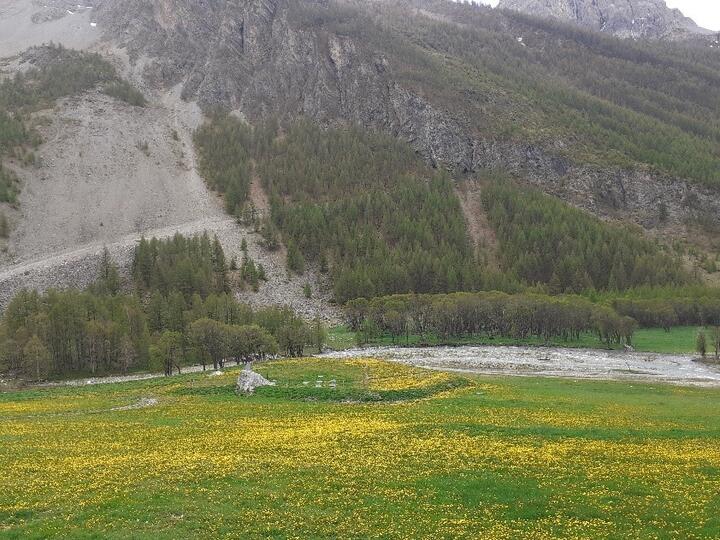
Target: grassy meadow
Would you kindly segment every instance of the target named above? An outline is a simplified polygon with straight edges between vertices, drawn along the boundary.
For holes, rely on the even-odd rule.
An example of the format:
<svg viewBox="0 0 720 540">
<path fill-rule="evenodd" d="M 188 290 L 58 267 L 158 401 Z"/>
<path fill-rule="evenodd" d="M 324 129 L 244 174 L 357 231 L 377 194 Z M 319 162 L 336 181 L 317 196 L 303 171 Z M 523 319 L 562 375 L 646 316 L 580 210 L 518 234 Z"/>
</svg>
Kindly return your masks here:
<svg viewBox="0 0 720 540">
<path fill-rule="evenodd" d="M 531 338 L 523 340 L 502 337 L 470 336 L 458 339 L 454 338 L 444 339 L 434 335 L 421 336 L 417 335 L 404 336 L 394 339 L 388 335 L 378 337 L 370 342 L 368 346 L 390 346 L 394 345 L 407 346 L 430 346 L 447 345 L 451 346 L 476 345 L 506 346 L 510 345 L 527 346 L 546 346 L 576 348 L 591 348 L 604 349 L 609 347 L 593 333 L 583 333 L 579 340 L 554 340 L 546 341 L 539 338 Z M 670 354 L 693 354 L 695 350 L 697 333 L 702 328 L 694 327 L 674 327 L 668 332 L 660 328 L 638 329 L 633 336 L 633 345 L 637 351 Z M 336 350 L 352 348 L 357 346 L 355 334 L 342 325 L 331 329 L 328 336 L 328 346 Z M 613 344 L 612 348 L 621 348 L 618 344 Z"/>
<path fill-rule="evenodd" d="M 235 369 L 221 375 L 198 374 L 111 385 L 24 390 L 0 395 L 0 538 L 390 538 L 717 538 L 720 534 L 720 390 L 668 386 L 546 379 L 468 377 L 416 369 L 369 359 L 345 361 L 313 359 L 272 361 L 255 368 L 278 383 L 246 398 L 234 395 Z"/>
</svg>

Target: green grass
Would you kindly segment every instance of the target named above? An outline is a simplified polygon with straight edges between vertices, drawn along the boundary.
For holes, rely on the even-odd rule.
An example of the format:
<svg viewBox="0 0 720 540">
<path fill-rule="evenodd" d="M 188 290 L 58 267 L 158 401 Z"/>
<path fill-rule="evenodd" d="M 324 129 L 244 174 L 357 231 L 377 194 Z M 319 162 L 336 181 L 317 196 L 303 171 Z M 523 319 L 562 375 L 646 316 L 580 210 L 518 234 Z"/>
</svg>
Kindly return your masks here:
<svg viewBox="0 0 720 540">
<path fill-rule="evenodd" d="M 356 347 L 357 343 L 355 333 L 350 331 L 346 326 L 333 326 L 328 331 L 327 346 L 335 350 L 344 350 Z"/>
<path fill-rule="evenodd" d="M 718 538 L 720 529 L 720 391 L 714 389 L 549 379 L 465 377 L 368 360 L 280 360 L 256 365 L 256 369 L 278 383 L 250 397 L 238 397 L 232 392 L 236 370 L 220 376 L 200 374 L 96 387 L 34 389 L 0 395 L 0 538 L 391 538 Z M 159 400 L 155 407 L 131 410 L 111 410 L 151 397 Z M 371 393 L 380 396 L 371 402 L 356 398 Z"/>
<path fill-rule="evenodd" d="M 656 352 L 672 354 L 691 354 L 695 352 L 696 338 L 700 328 L 694 327 L 678 327 L 672 328 L 670 332 L 660 329 L 642 329 L 636 332 L 633 341 L 637 350 L 641 351 Z"/>
<path fill-rule="evenodd" d="M 608 349 L 607 344 L 599 340 L 595 334 L 585 332 L 579 340 L 554 340 L 546 341 L 539 338 L 531 338 L 522 340 L 510 338 L 481 336 L 442 339 L 435 335 L 410 335 L 408 339 L 404 336 L 394 339 L 387 334 L 372 340 L 367 346 L 451 346 L 474 345 L 505 346 L 548 346 L 555 347 Z M 636 330 L 633 339 L 633 345 L 637 351 L 670 354 L 694 354 L 696 337 L 700 327 L 674 327 L 670 332 L 657 328 Z M 346 350 L 357 346 L 356 335 L 344 326 L 336 326 L 329 331 L 328 346 L 335 350 Z M 617 349 L 622 348 L 618 345 L 612 346 Z"/>
</svg>

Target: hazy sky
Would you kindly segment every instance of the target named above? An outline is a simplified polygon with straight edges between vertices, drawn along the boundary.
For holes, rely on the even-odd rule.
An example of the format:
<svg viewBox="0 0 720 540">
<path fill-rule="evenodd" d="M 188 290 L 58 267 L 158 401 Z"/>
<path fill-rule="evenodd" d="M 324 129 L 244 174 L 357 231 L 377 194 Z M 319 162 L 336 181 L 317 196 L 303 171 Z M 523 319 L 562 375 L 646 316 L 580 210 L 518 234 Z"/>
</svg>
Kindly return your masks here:
<svg viewBox="0 0 720 540">
<path fill-rule="evenodd" d="M 667 6 L 680 9 L 685 15 L 694 19 L 700 26 L 713 30 L 720 31 L 720 0 L 666 0 Z M 479 0 L 485 3 L 495 6 L 499 0 Z"/>
<path fill-rule="evenodd" d="M 700 26 L 713 30 L 720 30 L 720 3 L 716 0 L 666 0 L 667 6 L 680 9 L 685 15 L 694 19 Z"/>
</svg>

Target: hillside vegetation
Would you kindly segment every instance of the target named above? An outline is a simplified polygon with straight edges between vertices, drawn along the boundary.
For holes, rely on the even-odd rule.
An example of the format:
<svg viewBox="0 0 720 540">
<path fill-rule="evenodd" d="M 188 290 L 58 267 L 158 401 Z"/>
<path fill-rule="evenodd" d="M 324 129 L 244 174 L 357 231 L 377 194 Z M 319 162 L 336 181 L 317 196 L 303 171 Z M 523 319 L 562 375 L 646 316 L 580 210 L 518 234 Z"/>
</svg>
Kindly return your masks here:
<svg viewBox="0 0 720 540">
<path fill-rule="evenodd" d="M 588 163 L 603 167 L 639 167 L 677 176 L 716 188 L 720 183 L 720 59 L 713 48 L 661 42 L 621 40 L 561 23 L 512 12 L 441 1 L 407 0 L 361 7 L 333 0 L 328 7 L 306 2 L 293 7 L 296 24 L 318 31 L 353 37 L 370 51 L 387 59 L 399 83 L 418 92 L 439 108 L 454 111 L 468 129 L 480 136 L 538 144 L 554 154 L 578 163 Z M 425 8 L 425 14 L 417 14 L 413 8 Z"/>
<path fill-rule="evenodd" d="M 476 290 L 517 290 L 538 284 L 553 293 L 604 290 L 622 291 L 632 287 L 683 284 L 690 281 L 677 258 L 643 235 L 639 229 L 605 223 L 554 198 L 520 188 L 506 180 L 492 181 L 482 195 L 490 223 L 500 241 L 501 272 L 485 265 L 472 247 L 452 179 L 446 174 L 429 168 L 404 144 L 387 137 L 352 128 L 323 130 L 302 120 L 280 129 L 272 123 L 254 130 L 231 117 L 219 115 L 197 131 L 195 139 L 204 175 L 210 187 L 224 193 L 227 208 L 241 219 L 254 212 L 248 199 L 250 177 L 257 173 L 270 198 L 271 222 L 257 224 L 272 236 L 277 229 L 288 246 L 291 270 L 302 271 L 305 259 L 330 272 L 337 302 L 400 293 L 441 293 Z"/>
<path fill-rule="evenodd" d="M 466 234 L 464 218 L 448 175 L 429 171 L 406 146 L 387 136 L 370 134 L 354 129 L 325 131 L 307 122 L 292 123 L 277 140 L 278 133 L 274 127 L 259 128 L 255 134 L 230 117 L 224 117 L 200 129 L 196 135 L 203 170 L 210 186 L 224 192 L 227 207 L 241 217 L 246 204 L 250 171 L 254 166 L 270 199 L 272 222 L 263 226 L 281 230 L 290 252 L 299 249 L 302 258 L 314 262 L 332 274 L 336 299 L 341 302 L 362 295 L 374 295 L 415 290 L 422 292 L 443 292 L 477 287 L 482 279 Z M 296 261 L 291 269 L 301 271 L 303 264 Z"/>
<path fill-rule="evenodd" d="M 302 355 L 306 345 L 321 349 L 326 332 L 318 320 L 311 324 L 303 320 L 288 308 L 272 307 L 256 310 L 236 300 L 230 293 L 231 272 L 219 241 L 204 235 L 188 238 L 178 235 L 166 240 L 142 240 L 137 247 L 133 263 L 134 295 L 122 291 L 118 271 L 106 251 L 103 257 L 97 282 L 87 290 L 51 290 L 43 294 L 33 291 L 22 291 L 11 301 L 0 321 L 0 371 L 33 380 L 92 374 L 126 373 L 141 370 L 172 373 L 188 365 L 201 364 L 220 368 L 228 359 L 243 362 L 279 353 L 290 356 Z"/>
<path fill-rule="evenodd" d="M 645 286 L 683 285 L 691 280 L 674 254 L 665 252 L 657 243 L 644 237 L 641 229 L 610 223 L 604 223 L 582 211 L 571 207 L 554 198 L 531 189 L 521 189 L 511 184 L 495 181 L 483 189 L 483 201 L 488 217 L 499 241 L 499 250 L 503 268 L 527 284 L 547 284 L 552 293 L 574 292 L 579 293 L 593 289 L 618 291 Z"/>
</svg>

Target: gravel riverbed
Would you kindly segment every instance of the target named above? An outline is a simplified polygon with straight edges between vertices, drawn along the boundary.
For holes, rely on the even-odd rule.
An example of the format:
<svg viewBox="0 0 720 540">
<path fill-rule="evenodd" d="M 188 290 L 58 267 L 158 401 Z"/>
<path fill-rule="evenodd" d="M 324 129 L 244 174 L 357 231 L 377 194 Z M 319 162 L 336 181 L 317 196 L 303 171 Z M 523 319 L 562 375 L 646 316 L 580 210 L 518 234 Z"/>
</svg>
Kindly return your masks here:
<svg viewBox="0 0 720 540">
<path fill-rule="evenodd" d="M 578 349 L 515 347 L 468 346 L 462 347 L 406 348 L 391 347 L 356 349 L 325 354 L 324 357 L 345 358 L 370 357 L 379 358 L 414 366 L 432 369 L 494 375 L 558 377 L 584 379 L 658 382 L 692 386 L 720 387 L 720 366 L 698 361 L 689 356 L 680 356 L 649 353 Z"/>
</svg>

